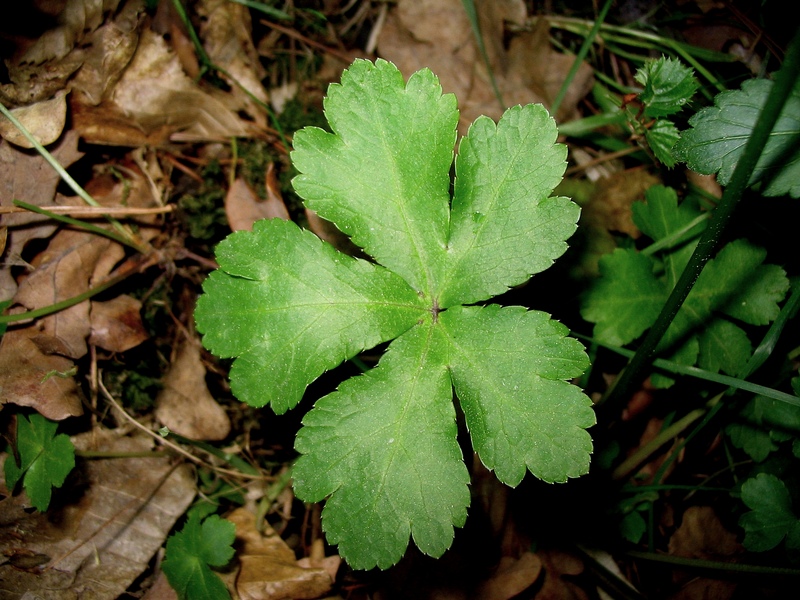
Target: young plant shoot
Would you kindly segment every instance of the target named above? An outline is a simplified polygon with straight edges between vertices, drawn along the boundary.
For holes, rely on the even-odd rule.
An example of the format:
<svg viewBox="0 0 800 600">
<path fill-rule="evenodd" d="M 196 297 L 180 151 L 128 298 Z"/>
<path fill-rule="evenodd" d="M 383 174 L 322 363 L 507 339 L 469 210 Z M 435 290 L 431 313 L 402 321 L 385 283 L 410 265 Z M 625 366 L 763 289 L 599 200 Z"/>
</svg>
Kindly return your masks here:
<svg viewBox="0 0 800 600">
<path fill-rule="evenodd" d="M 527 472 L 550 483 L 586 474 L 593 445 L 586 429 L 596 422 L 590 399 L 568 381 L 582 374 L 589 362 L 581 343 L 567 336 L 567 328 L 543 312 L 485 302 L 549 267 L 567 248 L 566 240 L 575 232 L 579 208 L 567 198 L 550 196 L 565 171 L 566 146 L 556 144 L 557 126 L 541 104 L 509 108 L 498 123 L 478 117 L 458 146 L 452 199 L 450 178 L 459 114 L 454 95 L 443 95 L 438 79 L 427 68 L 412 75 L 407 83 L 393 63 L 357 60 L 329 90 L 324 108 L 332 133 L 308 126 L 295 134 L 292 159 L 299 173 L 292 184 L 308 207 L 335 224 L 376 262 L 346 256 L 288 220 L 257 221 L 252 232 L 235 232 L 217 247 L 218 270 L 208 276 L 195 316 L 206 347 L 220 357 L 235 358 L 230 374 L 233 393 L 248 404 L 282 413 L 298 404 L 307 386 L 327 370 L 379 343 L 392 341 L 376 367 L 341 384 L 337 390 L 320 399 L 306 415 L 295 445 L 300 455 L 293 472 L 295 494 L 307 503 L 327 500 L 322 519 L 327 536 L 354 569 L 387 568 L 401 559 L 411 538 L 424 553 L 439 557 L 452 543 L 455 528 L 464 524 L 470 499 L 468 473 L 458 441 L 453 391 L 463 411 L 474 450 L 503 483 L 516 487 Z"/>
</svg>

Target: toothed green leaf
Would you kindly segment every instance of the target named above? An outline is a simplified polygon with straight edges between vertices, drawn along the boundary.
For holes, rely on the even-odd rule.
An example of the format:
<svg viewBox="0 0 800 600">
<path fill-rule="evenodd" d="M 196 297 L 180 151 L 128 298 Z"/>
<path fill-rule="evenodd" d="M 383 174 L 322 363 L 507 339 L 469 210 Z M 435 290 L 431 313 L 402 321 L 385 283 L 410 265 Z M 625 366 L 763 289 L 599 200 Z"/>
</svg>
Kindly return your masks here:
<svg viewBox="0 0 800 600">
<path fill-rule="evenodd" d="M 75 455 L 74 446 L 66 434 L 56 434 L 58 423 L 49 420 L 37 413 L 29 416 L 18 415 L 16 439 L 16 453 L 19 457 L 19 464 L 13 453 L 9 453 L 4 464 L 4 471 L 7 488 L 13 489 L 22 478 L 24 488 L 33 506 L 40 511 L 46 511 L 51 501 L 53 487 L 61 487 L 75 465 Z"/>
<path fill-rule="evenodd" d="M 442 95 L 438 80 L 426 69 L 404 81 L 394 64 L 357 60 L 330 91 L 324 107 L 333 133 L 307 127 L 294 136 L 295 189 L 310 207 L 335 224 L 379 264 L 346 257 L 289 223 L 257 223 L 252 233 L 235 233 L 217 249 L 220 269 L 209 277 L 195 315 L 206 346 L 218 355 L 235 358 L 231 373 L 233 393 L 253 405 L 269 404 L 279 412 L 295 405 L 312 379 L 363 349 L 392 340 L 376 368 L 341 384 L 336 391 L 320 399 L 306 415 L 295 443 L 300 456 L 293 470 L 295 493 L 306 502 L 327 501 L 322 514 L 323 529 L 342 555 L 355 568 L 389 567 L 401 558 L 411 538 L 424 553 L 438 557 L 452 544 L 454 529 L 464 524 L 470 499 L 469 478 L 458 440 L 452 389 L 458 394 L 478 456 L 505 481 L 516 486 L 527 471 L 546 481 L 564 481 L 587 472 L 592 441 L 585 429 L 595 422 L 589 399 L 567 380 L 578 376 L 589 363 L 579 342 L 566 338 L 567 329 L 542 313 L 513 308 L 461 306 L 502 293 L 547 267 L 567 249 L 566 240 L 575 230 L 579 209 L 568 199 L 550 196 L 564 171 L 565 148 L 556 144 L 556 126 L 543 107 L 532 105 L 510 108 L 496 125 L 486 118 L 477 119 L 460 145 L 452 200 L 450 175 L 458 114 L 453 96 Z"/>
<path fill-rule="evenodd" d="M 762 473 L 748 480 L 742 486 L 742 501 L 752 510 L 744 514 L 739 521 L 740 526 L 745 530 L 744 547 L 751 551 L 760 552 L 772 549 L 786 537 L 788 546 L 795 549 L 800 549 L 800 522 L 793 512 L 791 498 L 785 484 L 773 475 Z"/>
<path fill-rule="evenodd" d="M 674 148 L 675 158 L 686 162 L 688 167 L 700 173 L 709 174 L 717 173 L 718 180 L 723 185 L 727 185 L 739 160 L 772 87 L 773 81 L 765 79 L 754 79 L 743 82 L 741 89 L 722 92 L 715 97 L 714 105 L 701 110 L 689 119 L 690 128 L 681 134 L 681 139 Z M 800 197 L 800 94 L 800 86 L 795 86 L 778 119 L 750 179 L 750 185 L 762 183 L 761 193 L 766 196 L 776 196 L 788 194 L 795 198 Z"/>
<path fill-rule="evenodd" d="M 165 559 L 161 567 L 171 586 L 181 600 L 218 600 L 231 597 L 220 577 L 210 567 L 222 567 L 230 561 L 234 554 L 235 525 L 213 514 L 201 522 L 198 512 L 190 511 L 188 519 L 182 530 L 170 536 L 166 548 Z"/>
</svg>

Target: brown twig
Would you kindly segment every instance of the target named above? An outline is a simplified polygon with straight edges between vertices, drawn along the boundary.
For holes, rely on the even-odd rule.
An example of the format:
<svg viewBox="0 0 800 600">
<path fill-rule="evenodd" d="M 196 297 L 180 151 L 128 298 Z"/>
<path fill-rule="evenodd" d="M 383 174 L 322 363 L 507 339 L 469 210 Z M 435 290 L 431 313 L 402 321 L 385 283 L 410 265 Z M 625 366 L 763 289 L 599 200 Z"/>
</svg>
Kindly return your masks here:
<svg viewBox="0 0 800 600">
<path fill-rule="evenodd" d="M 269 478 L 262 474 L 256 475 L 252 475 L 238 471 L 218 467 L 195 456 L 178 445 L 146 427 L 131 416 L 125 410 L 113 397 L 104 386 L 101 375 L 98 379 L 98 387 L 103 395 L 121 415 L 135 427 L 139 429 L 158 442 L 166 446 L 197 465 L 210 469 L 216 472 L 236 478 L 258 480 L 268 480 Z"/>
<path fill-rule="evenodd" d="M 68 206 L 49 206 L 43 207 L 49 212 L 66 215 L 74 217 L 109 216 L 132 216 L 160 214 L 172 212 L 175 210 L 174 204 L 161 207 L 140 208 L 128 207 L 90 207 Z M 15 206 L 0 207 L 0 214 L 23 213 L 32 212 L 24 208 Z"/>
<path fill-rule="evenodd" d="M 349 64 L 353 58 L 340 51 L 315 41 L 290 28 L 284 27 L 278 24 L 262 19 L 259 21 L 264 25 L 315 48 L 331 55 Z"/>
</svg>

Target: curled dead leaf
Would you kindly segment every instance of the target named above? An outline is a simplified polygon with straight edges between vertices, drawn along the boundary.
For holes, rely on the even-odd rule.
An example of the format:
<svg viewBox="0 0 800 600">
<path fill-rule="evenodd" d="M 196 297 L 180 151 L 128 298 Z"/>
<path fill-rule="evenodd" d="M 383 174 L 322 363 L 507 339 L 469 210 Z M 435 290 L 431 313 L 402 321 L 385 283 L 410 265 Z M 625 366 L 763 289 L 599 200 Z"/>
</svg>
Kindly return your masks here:
<svg viewBox="0 0 800 600">
<path fill-rule="evenodd" d="M 8 330 L 0 339 L 0 405 L 8 403 L 34 408 L 48 419 L 57 421 L 82 414 L 82 395 L 73 376 L 74 362 L 63 356 L 46 352 L 42 348 L 47 341 L 58 342 L 47 336 L 39 336 L 38 345 L 33 336 L 37 333 L 30 328 Z"/>
<path fill-rule="evenodd" d="M 289 598 L 298 600 L 320 598 L 332 588 L 333 579 L 326 568 L 301 566 L 290 548 L 275 532 L 269 529 L 263 534 L 256 530 L 256 515 L 245 508 L 239 508 L 226 518 L 235 524 L 237 540 L 242 546 L 238 556 L 241 566 L 236 581 L 236 588 L 241 600 L 283 600 Z M 326 566 L 335 573 L 332 563 Z"/>
<path fill-rule="evenodd" d="M 175 433 L 194 440 L 222 440 L 230 433 L 231 423 L 223 408 L 219 405 L 210 393 L 205 383 L 206 370 L 201 359 L 199 342 L 186 342 L 181 347 L 163 382 L 163 387 L 156 400 L 156 418 Z"/>
<path fill-rule="evenodd" d="M 136 346 L 149 338 L 141 319 L 141 302 L 127 295 L 121 295 L 110 300 L 102 302 L 92 301 L 91 306 L 90 320 L 91 326 L 91 333 L 89 337 L 89 343 L 111 352 L 123 352 Z"/>
<path fill-rule="evenodd" d="M 237 178 L 227 192 L 224 203 L 226 215 L 232 231 L 251 230 L 255 221 L 266 218 L 279 218 L 289 220 L 289 214 L 278 189 L 274 182 L 270 184 L 270 178 L 275 179 L 273 162 L 267 167 L 266 199 L 262 200 L 243 178 Z"/>
<path fill-rule="evenodd" d="M 21 200 L 40 207 L 55 205 L 56 190 L 60 180 L 59 176 L 40 154 L 26 152 L 0 139 L 0 207 L 11 208 L 13 199 Z M 23 267 L 27 265 L 22 258 L 23 250 L 31 240 L 50 237 L 57 228 L 56 223 L 44 216 L 31 213 L 16 213 L 0 215 L 1 223 L 8 228 L 8 238 L 6 251 L 2 258 L 6 267 Z M 49 151 L 66 169 L 83 155 L 77 148 L 79 137 L 74 131 L 68 131 Z M 17 285 L 10 268 L 2 268 L 0 272 L 0 300 L 9 300 L 16 293 Z"/>
<path fill-rule="evenodd" d="M 52 98 L 27 106 L 16 108 L 10 111 L 12 114 L 39 143 L 45 146 L 52 144 L 60 137 L 65 125 L 67 112 L 66 91 L 61 90 Z M 4 116 L 0 116 L 0 135 L 11 143 L 21 147 L 29 149 L 35 147 L 22 132 Z"/>
<path fill-rule="evenodd" d="M 542 562 L 536 555 L 530 552 L 525 552 L 519 558 L 515 558 L 506 556 L 501 559 L 500 563 L 490 578 L 481 584 L 476 596 L 484 600 L 508 600 L 518 595 L 535 583 L 542 572 Z"/>
</svg>

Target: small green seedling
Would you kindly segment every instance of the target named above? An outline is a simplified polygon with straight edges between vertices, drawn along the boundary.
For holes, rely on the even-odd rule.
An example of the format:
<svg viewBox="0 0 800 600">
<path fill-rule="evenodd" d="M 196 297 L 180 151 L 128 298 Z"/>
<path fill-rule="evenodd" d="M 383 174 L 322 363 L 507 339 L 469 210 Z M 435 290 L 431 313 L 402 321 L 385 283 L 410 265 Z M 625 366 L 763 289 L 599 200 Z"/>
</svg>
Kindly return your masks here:
<svg viewBox="0 0 800 600">
<path fill-rule="evenodd" d="M 376 368 L 342 383 L 338 390 L 318 400 L 305 417 L 295 445 L 300 455 L 293 472 L 295 493 L 306 502 L 324 501 L 323 528 L 353 568 L 389 567 L 401 558 L 411 538 L 424 553 L 438 557 L 452 544 L 454 528 L 464 525 L 470 500 L 469 475 L 457 438 L 454 389 L 474 448 L 485 465 L 509 486 L 518 485 L 527 471 L 546 482 L 560 482 L 587 473 L 592 445 L 587 429 L 596 422 L 589 398 L 569 382 L 589 365 L 583 347 L 546 313 L 484 303 L 550 266 L 568 248 L 565 241 L 575 230 L 580 209 L 567 198 L 550 196 L 565 170 L 566 147 L 556 144 L 556 124 L 541 105 L 515 106 L 496 124 L 485 116 L 476 120 L 460 143 L 453 184 L 450 176 L 459 114 L 454 95 L 443 95 L 437 78 L 428 69 L 412 74 L 407 83 L 391 62 L 358 60 L 329 89 L 324 109 L 333 134 L 309 126 L 294 135 L 295 188 L 308 207 L 334 223 L 376 262 L 348 257 L 291 222 L 276 220 L 257 221 L 252 232 L 232 233 L 216 250 L 220 268 L 208 277 L 195 314 L 206 347 L 219 356 L 235 358 L 230 375 L 234 395 L 253 406 L 269 405 L 280 414 L 299 403 L 308 384 L 323 373 L 368 348 L 392 340 Z"/>
<path fill-rule="evenodd" d="M 680 132 L 671 120 L 667 118 L 679 112 L 690 100 L 699 86 L 692 70 L 674 59 L 662 57 L 655 60 L 648 61 L 635 73 L 635 79 L 643 85 L 643 89 L 636 97 L 636 101 L 626 106 L 629 121 L 636 134 L 644 138 L 657 159 L 669 168 L 673 167 L 676 162 L 671 149 L 680 140 Z"/>
<path fill-rule="evenodd" d="M 75 465 L 75 448 L 66 434 L 56 434 L 58 423 L 49 420 L 35 412 L 28 417 L 24 415 L 18 415 L 16 439 L 16 453 L 10 453 L 3 464 L 7 489 L 12 490 L 20 480 L 33 506 L 40 511 L 46 511 L 51 501 L 52 488 L 61 486 Z"/>
<path fill-rule="evenodd" d="M 171 586 L 176 592 L 181 600 L 222 600 L 231 597 L 221 578 L 209 567 L 223 567 L 230 561 L 234 554 L 235 525 L 214 514 L 202 520 L 199 511 L 190 511 L 186 524 L 181 531 L 172 535 L 167 542 L 165 557 L 162 568 Z"/>
<path fill-rule="evenodd" d="M 800 551 L 800 521 L 792 510 L 792 502 L 790 494 L 783 481 L 773 475 L 761 473 L 743 483 L 741 493 L 742 500 L 751 510 L 740 517 L 739 523 L 746 533 L 742 544 L 749 550 L 757 552 L 769 550 L 775 547 L 785 538 L 786 548 L 795 552 Z"/>
<path fill-rule="evenodd" d="M 789 288 L 789 281 L 784 270 L 776 265 L 764 264 L 767 251 L 741 238 L 727 244 L 710 260 L 663 338 L 659 348 L 680 364 L 697 365 L 706 370 L 737 376 L 741 373 L 752 353 L 752 344 L 741 325 L 767 325 L 777 317 L 781 302 Z M 679 204 L 676 191 L 663 186 L 655 186 L 646 191 L 646 202 L 633 203 L 633 218 L 639 229 L 661 247 L 656 251 L 619 248 L 600 259 L 600 277 L 585 294 L 582 303 L 582 317 L 594 325 L 594 337 L 602 342 L 617 346 L 628 345 L 654 324 L 666 299 L 677 282 L 696 245 L 699 233 L 707 224 L 702 212 L 688 201 Z M 654 375 L 654 383 L 666 386 L 672 381 L 668 378 Z"/>
</svg>

